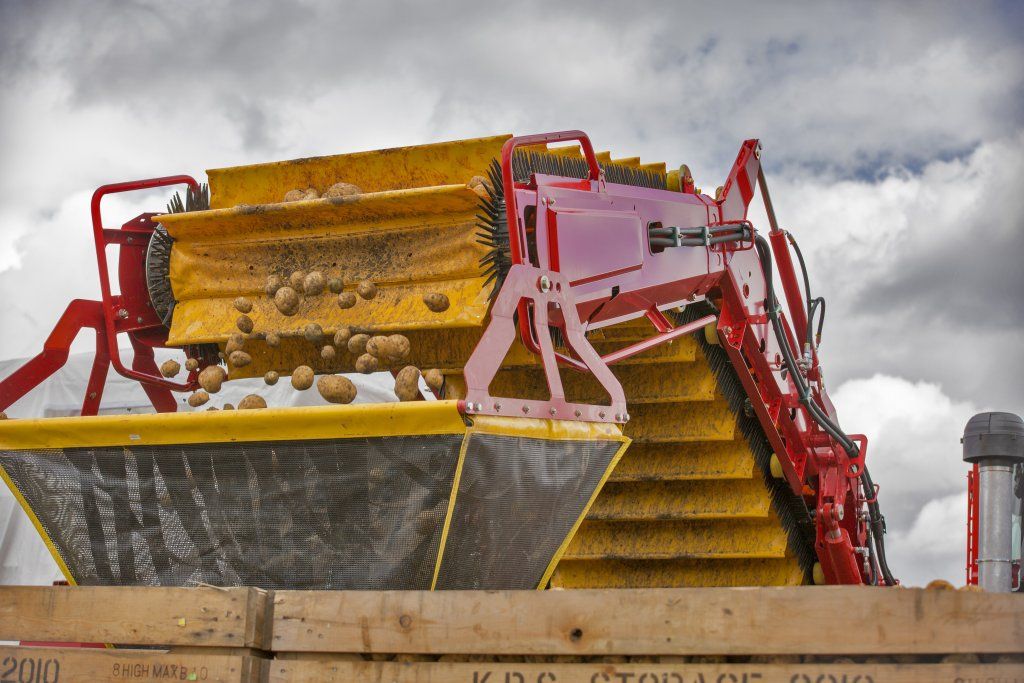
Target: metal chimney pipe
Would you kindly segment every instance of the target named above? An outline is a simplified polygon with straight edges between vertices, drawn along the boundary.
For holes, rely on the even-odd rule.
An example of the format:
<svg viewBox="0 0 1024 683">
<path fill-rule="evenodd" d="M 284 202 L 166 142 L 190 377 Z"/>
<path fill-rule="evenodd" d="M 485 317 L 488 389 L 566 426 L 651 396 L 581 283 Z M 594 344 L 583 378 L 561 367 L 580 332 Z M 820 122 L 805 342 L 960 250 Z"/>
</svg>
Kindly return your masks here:
<svg viewBox="0 0 1024 683">
<path fill-rule="evenodd" d="M 962 440 L 964 462 L 979 464 L 979 529 L 978 558 L 979 586 L 989 592 L 1009 592 L 1012 587 L 1012 517 L 1015 498 L 1013 491 L 1013 474 L 1015 464 L 1024 462 L 1024 420 L 1015 414 L 1002 412 L 989 412 L 975 415 L 967 423 Z"/>
</svg>

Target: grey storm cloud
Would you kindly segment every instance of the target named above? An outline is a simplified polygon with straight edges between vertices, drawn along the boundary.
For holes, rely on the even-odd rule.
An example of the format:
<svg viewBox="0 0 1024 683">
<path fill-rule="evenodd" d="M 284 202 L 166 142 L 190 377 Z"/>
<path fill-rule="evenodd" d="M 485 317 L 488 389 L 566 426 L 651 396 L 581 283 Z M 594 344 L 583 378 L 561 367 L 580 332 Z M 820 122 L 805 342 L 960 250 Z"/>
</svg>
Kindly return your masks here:
<svg viewBox="0 0 1024 683">
<path fill-rule="evenodd" d="M 911 536 L 927 520 L 959 515 L 962 478 L 955 433 L 974 409 L 998 408 L 1024 412 L 1024 305 L 1024 66 L 1024 4 L 1015 2 L 783 3 L 457 2 L 98 1 L 88 2 L 0 1 L 0 301 L 0 358 L 34 355 L 69 299 L 99 294 L 87 219 L 89 196 L 102 183 L 234 165 L 503 133 L 582 128 L 600 149 L 676 166 L 686 162 L 707 193 L 723 181 L 744 138 L 759 137 L 779 216 L 806 250 L 815 292 L 829 297 L 822 361 L 845 427 L 877 436 L 870 450 L 885 494 L 893 497 L 891 526 L 905 549 L 925 547 Z M 162 199 L 112 201 L 111 212 L 124 218 L 162 206 Z M 963 552 L 944 547 L 941 561 L 955 568 Z M 942 459 L 941 475 L 928 479 L 934 459 Z M 917 576 L 931 570 L 918 558 Z M 915 562 L 907 549 L 900 562 Z"/>
</svg>

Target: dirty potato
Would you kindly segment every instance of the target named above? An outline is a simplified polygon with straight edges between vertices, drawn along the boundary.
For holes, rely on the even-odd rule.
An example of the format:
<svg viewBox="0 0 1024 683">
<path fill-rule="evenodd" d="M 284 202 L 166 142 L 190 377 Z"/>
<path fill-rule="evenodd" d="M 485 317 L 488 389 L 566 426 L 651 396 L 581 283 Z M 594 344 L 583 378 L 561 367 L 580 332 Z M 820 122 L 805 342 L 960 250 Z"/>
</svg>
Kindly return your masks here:
<svg viewBox="0 0 1024 683">
<path fill-rule="evenodd" d="M 308 296 L 316 296 L 322 294 L 326 285 L 326 281 L 322 273 L 318 271 L 312 271 L 303 279 L 303 291 Z"/>
<path fill-rule="evenodd" d="M 370 338 L 366 343 L 366 352 L 384 361 L 389 360 L 393 355 L 393 351 L 390 339 L 386 336 L 377 335 Z"/>
<path fill-rule="evenodd" d="M 335 359 L 336 355 L 336 351 L 334 346 L 328 345 L 324 345 L 321 350 L 321 358 L 326 362 L 331 362 Z"/>
<path fill-rule="evenodd" d="M 304 327 L 303 334 L 306 340 L 312 343 L 319 343 L 323 337 L 323 329 L 318 323 L 310 323 Z"/>
<path fill-rule="evenodd" d="M 9 418 L 5 412 L 0 412 L 0 420 L 8 420 Z"/>
<path fill-rule="evenodd" d="M 212 394 L 220 391 L 223 383 L 226 379 L 226 372 L 220 365 L 212 365 L 205 368 L 198 376 L 198 382 L 205 391 Z"/>
<path fill-rule="evenodd" d="M 189 396 L 187 403 L 193 408 L 201 406 L 209 401 L 210 397 L 208 393 L 202 389 Z"/>
<path fill-rule="evenodd" d="M 274 332 L 268 332 L 265 336 L 265 342 L 268 347 L 275 348 L 280 345 L 280 337 L 278 333 Z"/>
<path fill-rule="evenodd" d="M 343 286 L 343 281 L 339 278 L 330 278 L 327 282 L 327 287 L 329 291 L 335 294 L 341 293 Z"/>
<path fill-rule="evenodd" d="M 379 362 L 377 358 L 367 353 L 364 353 L 358 357 L 355 363 L 355 367 L 356 371 L 365 374 L 369 374 L 375 372 L 379 367 Z"/>
<path fill-rule="evenodd" d="M 296 368 L 291 377 L 291 383 L 294 389 L 301 391 L 307 390 L 313 385 L 314 377 L 314 372 L 311 367 L 303 365 Z"/>
<path fill-rule="evenodd" d="M 277 291 L 274 297 L 274 301 L 275 305 L 282 314 L 286 316 L 293 316 L 297 311 L 301 302 L 298 292 L 292 287 L 288 286 L 284 286 Z"/>
<path fill-rule="evenodd" d="M 222 410 L 234 410 L 235 406 L 230 403 L 226 403 L 222 405 Z"/>
<path fill-rule="evenodd" d="M 166 378 L 171 378 L 177 375 L 181 369 L 181 365 L 176 361 L 172 359 L 169 359 L 160 366 L 160 373 Z"/>
<path fill-rule="evenodd" d="M 414 366 L 409 366 L 403 367 L 395 377 L 395 393 L 400 401 L 411 401 L 419 399 L 421 396 L 419 388 L 420 370 Z"/>
<path fill-rule="evenodd" d="M 325 198 L 331 198 L 351 196 L 357 195 L 362 193 L 362 190 L 357 186 L 349 183 L 339 182 L 333 185 L 324 192 L 322 196 Z"/>
<path fill-rule="evenodd" d="M 190 372 L 197 370 L 199 366 L 199 362 L 198 359 L 192 358 L 187 358 L 185 365 L 186 370 Z"/>
<path fill-rule="evenodd" d="M 233 305 L 238 312 L 243 314 L 247 314 L 251 312 L 253 308 L 253 304 L 251 300 L 243 296 L 239 296 L 234 300 Z"/>
<path fill-rule="evenodd" d="M 442 312 L 448 309 L 450 305 L 450 302 L 448 298 L 444 293 L 427 293 L 423 297 L 423 301 L 429 310 L 436 313 Z"/>
<path fill-rule="evenodd" d="M 233 332 L 229 337 L 224 349 L 224 353 L 228 356 L 235 351 L 240 350 L 244 347 L 245 339 L 243 335 L 238 332 Z"/>
<path fill-rule="evenodd" d="M 348 342 L 352 335 L 351 328 L 343 326 L 337 330 L 334 336 L 334 345 L 337 347 L 347 348 Z"/>
<path fill-rule="evenodd" d="M 252 359 L 250 355 L 243 351 L 239 350 L 231 353 L 229 357 L 229 361 L 231 365 L 237 368 L 245 367 L 251 363 Z"/>
<path fill-rule="evenodd" d="M 388 337 L 391 346 L 392 358 L 396 360 L 403 360 L 409 357 L 411 350 L 411 346 L 408 338 L 400 334 L 395 334 Z"/>
<path fill-rule="evenodd" d="M 236 321 L 236 326 L 242 333 L 247 334 L 253 333 L 254 325 L 253 320 L 247 315 L 243 314 L 238 317 Z"/>
<path fill-rule="evenodd" d="M 340 375 L 324 375 L 317 379 L 317 388 L 321 396 L 327 401 L 331 403 L 342 404 L 347 404 L 352 402 L 356 395 L 356 386 L 347 378 Z"/>
<path fill-rule="evenodd" d="M 241 400 L 238 406 L 238 410 L 255 409 L 262 409 L 267 408 L 267 404 L 264 398 L 255 394 L 249 394 Z"/>
<path fill-rule="evenodd" d="M 303 293 L 303 286 L 307 273 L 302 270 L 296 270 L 288 277 L 288 284 L 299 293 Z"/>
<path fill-rule="evenodd" d="M 314 199 L 318 196 L 315 189 L 310 188 L 304 189 L 294 189 L 287 192 L 284 196 L 284 202 L 290 202 L 301 201 L 309 199 Z M 313 196 L 309 196 L 311 192 Z"/>
<path fill-rule="evenodd" d="M 280 274 L 273 274 L 268 277 L 264 289 L 265 292 L 268 297 L 273 297 L 279 289 L 287 284 L 285 279 Z"/>
<path fill-rule="evenodd" d="M 355 306 L 357 300 L 355 294 L 351 292 L 341 292 L 337 299 L 339 308 L 344 309 L 349 309 Z"/>
<path fill-rule="evenodd" d="M 444 376 L 439 369 L 428 369 L 423 374 L 424 381 L 431 390 L 435 392 L 439 392 L 444 384 Z"/>
<path fill-rule="evenodd" d="M 366 300 L 371 300 L 378 294 L 378 288 L 374 283 L 368 280 L 363 280 L 357 284 L 356 291 L 359 295 L 361 297 Z"/>
<path fill-rule="evenodd" d="M 370 337 L 366 334 L 361 333 L 352 335 L 347 342 L 347 347 L 350 353 L 354 355 L 358 355 L 366 353 L 366 346 Z"/>
<path fill-rule="evenodd" d="M 483 176 L 473 176 L 467 184 L 468 189 L 472 190 L 481 197 L 485 197 L 489 196 L 490 184 L 489 180 Z"/>
<path fill-rule="evenodd" d="M 279 372 L 271 370 L 265 373 L 264 378 L 265 383 L 270 386 L 276 385 L 279 380 Z"/>
</svg>

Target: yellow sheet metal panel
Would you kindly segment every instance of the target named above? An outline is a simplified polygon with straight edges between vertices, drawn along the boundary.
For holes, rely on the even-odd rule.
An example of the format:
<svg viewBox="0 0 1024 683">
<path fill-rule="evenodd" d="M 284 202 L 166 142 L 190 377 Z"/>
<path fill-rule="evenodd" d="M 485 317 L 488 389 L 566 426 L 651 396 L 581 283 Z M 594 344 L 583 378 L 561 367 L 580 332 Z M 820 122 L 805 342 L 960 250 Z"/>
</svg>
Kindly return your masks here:
<svg viewBox="0 0 1024 683">
<path fill-rule="evenodd" d="M 735 418 L 722 398 L 714 401 L 694 403 L 641 404 L 629 407 L 631 419 L 624 431 L 637 443 L 705 441 L 731 441 L 735 435 Z"/>
<path fill-rule="evenodd" d="M 723 442 L 663 443 L 633 444 L 612 475 L 612 481 L 628 481 L 728 479 L 749 479 L 755 476 L 756 466 L 748 445 L 743 439 Z"/>
<path fill-rule="evenodd" d="M 462 434 L 467 429 L 454 401 L 419 401 L 413 402 L 282 408 L 184 413 L 143 414 L 0 421 L 0 450 L 16 450 L 58 448 L 212 443 L 369 437 L 409 434 Z"/>
<path fill-rule="evenodd" d="M 285 193 L 293 189 L 315 188 L 322 193 L 336 182 L 354 183 L 365 192 L 465 183 L 474 175 L 482 175 L 491 160 L 500 155 L 501 147 L 509 135 L 498 136 L 303 159 L 209 170 L 212 208 L 223 208 L 243 204 L 267 204 L 281 201 Z"/>
<path fill-rule="evenodd" d="M 642 559 L 729 558 L 782 558 L 786 556 L 787 537 L 776 519 L 751 521 L 745 520 L 622 522 L 584 521 L 565 555 L 565 559 L 576 560 Z"/>
<path fill-rule="evenodd" d="M 744 559 L 707 561 L 702 559 L 647 561 L 611 561 L 565 560 L 557 568 L 551 579 L 552 588 L 596 588 L 719 587 L 802 585 L 805 576 L 794 558 L 777 559 Z"/>
<path fill-rule="evenodd" d="M 771 514 L 770 501 L 762 480 L 751 479 L 747 480 L 631 482 L 609 482 L 591 509 L 589 520 L 631 520 L 635 521 L 654 520 L 721 519 L 766 519 Z"/>
</svg>

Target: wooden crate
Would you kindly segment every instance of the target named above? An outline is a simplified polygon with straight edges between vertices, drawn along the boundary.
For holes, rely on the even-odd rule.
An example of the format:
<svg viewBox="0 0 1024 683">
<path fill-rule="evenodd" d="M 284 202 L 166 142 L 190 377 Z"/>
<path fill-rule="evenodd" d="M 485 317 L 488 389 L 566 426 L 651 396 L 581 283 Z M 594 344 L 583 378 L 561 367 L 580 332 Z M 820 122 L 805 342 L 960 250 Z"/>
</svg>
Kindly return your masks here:
<svg viewBox="0 0 1024 683">
<path fill-rule="evenodd" d="M 119 644 L 117 648 L 0 646 L 0 683 L 62 683 L 70 681 L 347 681 L 506 683 L 575 682 L 604 683 L 774 682 L 990 681 L 1024 683 L 1024 595 L 848 587 L 488 592 L 311 592 L 199 588 L 0 588 L 0 640 Z"/>
<path fill-rule="evenodd" d="M 1024 597 L 971 592 L 851 587 L 795 587 L 789 588 L 661 589 L 522 592 L 362 592 L 316 593 L 276 591 L 269 681 L 463 681 L 467 683 L 614 682 L 618 683 L 769 682 L 994 681 L 1024 683 Z"/>
<path fill-rule="evenodd" d="M 48 647 L 0 646 L 0 680 L 4 683 L 65 683 L 81 681 L 143 681 L 160 680 L 246 682 L 266 680 L 269 660 L 268 647 L 270 632 L 268 592 L 249 588 L 197 588 L 1 587 L 0 592 L 0 641 L 47 642 Z"/>
</svg>

